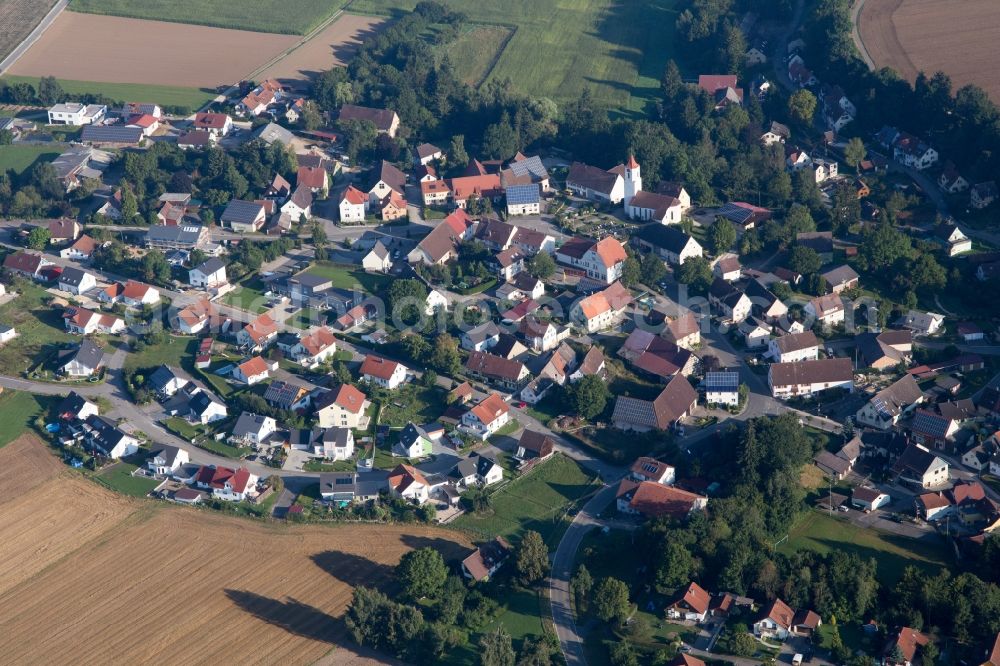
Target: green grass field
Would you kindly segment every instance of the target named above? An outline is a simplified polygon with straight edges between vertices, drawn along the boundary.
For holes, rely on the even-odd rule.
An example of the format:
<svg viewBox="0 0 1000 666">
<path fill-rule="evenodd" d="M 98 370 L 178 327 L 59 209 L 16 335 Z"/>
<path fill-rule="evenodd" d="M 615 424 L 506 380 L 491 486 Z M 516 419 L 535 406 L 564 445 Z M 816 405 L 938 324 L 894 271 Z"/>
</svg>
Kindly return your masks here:
<svg viewBox="0 0 1000 666">
<path fill-rule="evenodd" d="M 517 540 L 525 530 L 534 530 L 541 533 L 550 549 L 554 549 L 569 523 L 564 520 L 566 510 L 579 499 L 597 487 L 592 476 L 571 459 L 558 454 L 526 475 L 514 481 L 493 495 L 491 511 L 481 515 L 463 514 L 451 524 L 457 528 L 467 530 L 485 539 L 500 535 Z"/>
<path fill-rule="evenodd" d="M 359 285 L 364 290 L 373 294 L 379 294 L 393 278 L 384 275 L 367 273 L 362 270 L 353 270 L 348 267 L 327 262 L 318 262 L 306 271 L 308 274 L 315 275 L 330 279 L 334 288 L 350 290 Z"/>
<path fill-rule="evenodd" d="M 391 394 L 391 399 L 383 407 L 379 415 L 379 422 L 396 428 L 403 428 L 410 422 L 420 425 L 432 422 L 439 418 L 446 408 L 445 402 L 446 396 L 444 390 L 437 387 L 429 388 L 413 384 L 409 384 Z"/>
<path fill-rule="evenodd" d="M 0 447 L 10 443 L 28 429 L 37 417 L 44 414 L 46 410 L 46 405 L 41 397 L 28 393 L 8 390 L 0 395 L 0 413 L 4 414 L 0 422 Z"/>
<path fill-rule="evenodd" d="M 465 83 L 476 86 L 484 80 L 494 62 L 502 51 L 508 38 L 515 32 L 508 26 L 484 25 L 470 25 L 459 38 L 439 49 L 439 57 L 447 55 L 454 68 L 456 76 Z"/>
<path fill-rule="evenodd" d="M 864 558 L 874 558 L 877 563 L 878 579 L 890 584 L 899 579 L 905 566 L 916 566 L 932 574 L 947 566 L 947 553 L 944 544 L 934 540 L 923 541 L 873 529 L 859 527 L 845 520 L 814 510 L 805 514 L 789 533 L 788 539 L 778 547 L 779 551 L 789 553 L 803 549 L 826 553 L 836 549 L 857 554 Z M 936 539 L 936 535 L 929 535 L 929 539 Z"/>
<path fill-rule="evenodd" d="M 72 10 L 81 12 L 204 25 L 261 32 L 292 34 L 306 34 L 343 7 L 343 2 L 331 0 L 243 0 L 236 2 L 225 0 L 95 0 L 72 0 L 70 4 Z"/>
<path fill-rule="evenodd" d="M 468 15 L 473 22 L 516 26 L 516 31 L 489 77 L 498 79 L 509 78 L 519 91 L 538 97 L 549 97 L 560 103 L 576 99 L 585 88 L 591 88 L 596 97 L 625 112 L 643 112 L 659 93 L 659 80 L 674 49 L 674 25 L 677 17 L 676 0 L 651 0 L 647 2 L 615 2 L 611 0 L 563 0 L 558 3 L 533 0 L 509 0 L 500 4 L 476 0 L 450 0 L 449 6 Z M 387 15 L 398 9 L 411 10 L 418 0 L 354 0 L 349 11 Z"/>
<path fill-rule="evenodd" d="M 120 462 L 101 472 L 94 477 L 98 482 L 112 490 L 133 497 L 144 497 L 158 485 L 159 481 L 145 477 L 133 477 L 130 473 L 138 467 L 128 463 Z"/>
<path fill-rule="evenodd" d="M 11 171 L 21 174 L 38 162 L 51 162 L 60 154 L 64 146 L 58 145 L 10 145 L 0 146 L 0 172 Z"/>
<path fill-rule="evenodd" d="M 58 79 L 58 82 L 65 92 L 71 95 L 99 94 L 120 102 L 128 101 L 156 103 L 168 107 L 181 107 L 193 112 L 215 97 L 217 93 L 196 88 L 143 84 L 96 82 Z M 26 82 L 38 88 L 38 77 L 4 75 L 3 80 L 11 83 Z"/>
<path fill-rule="evenodd" d="M 80 339 L 65 332 L 60 311 L 52 309 L 42 302 L 45 292 L 41 287 L 32 284 L 27 286 L 22 294 L 0 307 L 0 322 L 13 326 L 18 335 L 15 339 L 0 346 L 0 373 L 17 376 L 49 354 L 54 352 L 66 343 Z"/>
<path fill-rule="evenodd" d="M 195 350 L 196 339 L 190 338 L 182 338 L 170 336 L 164 344 L 147 346 L 141 351 L 128 354 L 124 364 L 126 368 L 150 368 L 165 365 L 182 367 L 182 361 L 187 360 Z"/>
</svg>

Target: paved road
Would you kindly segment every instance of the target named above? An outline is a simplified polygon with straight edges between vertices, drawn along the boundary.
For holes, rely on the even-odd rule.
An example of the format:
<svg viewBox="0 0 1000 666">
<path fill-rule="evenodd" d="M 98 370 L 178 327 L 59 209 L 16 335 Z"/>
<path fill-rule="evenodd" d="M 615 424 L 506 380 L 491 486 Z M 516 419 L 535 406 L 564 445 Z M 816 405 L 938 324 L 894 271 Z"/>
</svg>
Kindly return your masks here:
<svg viewBox="0 0 1000 666">
<path fill-rule="evenodd" d="M 42 20 L 17 47 L 0 62 L 0 74 L 6 72 L 41 36 L 68 5 L 68 0 L 59 0 L 46 15 Z"/>
</svg>

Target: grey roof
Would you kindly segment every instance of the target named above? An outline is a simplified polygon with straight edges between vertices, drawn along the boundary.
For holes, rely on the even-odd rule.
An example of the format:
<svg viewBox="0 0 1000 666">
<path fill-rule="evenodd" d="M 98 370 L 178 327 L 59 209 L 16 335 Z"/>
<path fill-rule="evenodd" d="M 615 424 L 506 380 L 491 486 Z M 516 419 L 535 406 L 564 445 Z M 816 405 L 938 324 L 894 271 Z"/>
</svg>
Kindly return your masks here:
<svg viewBox="0 0 1000 666">
<path fill-rule="evenodd" d="M 897 381 L 877 393 L 870 401 L 881 420 L 887 421 L 900 414 L 903 409 L 920 400 L 923 394 L 913 375 L 905 374 Z"/>
<path fill-rule="evenodd" d="M 51 163 L 60 179 L 64 179 L 77 171 L 87 164 L 93 155 L 94 149 L 88 146 L 78 145 L 73 145 L 63 152 Z"/>
<path fill-rule="evenodd" d="M 213 256 L 194 269 L 205 275 L 210 275 L 226 267 L 225 262 L 221 259 Z"/>
<path fill-rule="evenodd" d="M 262 204 L 251 201 L 237 199 L 233 199 L 227 205 L 221 216 L 220 220 L 224 222 L 233 222 L 249 224 L 253 223 L 259 216 L 263 208 Z"/>
<path fill-rule="evenodd" d="M 65 284 L 75 287 L 79 286 L 88 274 L 87 272 L 81 269 L 71 266 L 64 269 L 59 278 L 59 282 Z"/>
<path fill-rule="evenodd" d="M 843 265 L 822 273 L 822 278 L 832 285 L 835 286 L 847 283 L 859 279 L 859 275 L 849 266 Z"/>
<path fill-rule="evenodd" d="M 313 202 L 313 196 L 312 191 L 309 187 L 299 186 L 293 192 L 289 200 L 299 208 L 305 210 L 310 208 Z"/>
<path fill-rule="evenodd" d="M 324 443 L 331 443 L 338 448 L 343 448 L 347 447 L 351 433 L 350 429 L 341 427 L 332 427 L 327 429 L 323 432 L 322 439 Z"/>
<path fill-rule="evenodd" d="M 86 142 L 105 143 L 137 144 L 142 140 L 143 134 L 142 128 L 118 125 L 105 126 L 101 125 L 85 125 L 82 130 L 81 136 L 81 140 Z"/>
<path fill-rule="evenodd" d="M 525 176 L 531 176 L 536 182 L 548 178 L 548 173 L 540 158 L 536 155 L 511 163 L 508 167 L 514 175 L 518 177 Z"/>
<path fill-rule="evenodd" d="M 452 478 L 463 479 L 477 474 L 477 464 L 470 458 L 462 459 L 449 471 L 448 476 Z"/>
<path fill-rule="evenodd" d="M 294 138 L 293 134 L 286 129 L 272 122 L 260 127 L 253 135 L 269 145 L 277 141 L 286 146 L 290 145 Z"/>
<path fill-rule="evenodd" d="M 249 412 L 244 411 L 237 420 L 233 429 L 232 434 L 238 437 L 253 433 L 260 433 L 263 427 L 264 422 L 267 417 Z"/>
<path fill-rule="evenodd" d="M 401 445 L 407 448 L 416 442 L 420 439 L 430 439 L 425 430 L 422 428 L 411 423 L 410 423 L 401 431 L 399 441 Z"/>
<path fill-rule="evenodd" d="M 101 365 L 104 355 L 103 351 L 88 339 L 84 339 L 77 348 L 67 355 L 63 364 L 64 366 L 70 362 L 75 361 L 87 368 L 96 369 Z"/>
<path fill-rule="evenodd" d="M 571 165 L 567 178 L 567 186 L 573 185 L 605 194 L 609 194 L 620 175 L 579 162 L 575 162 Z"/>
<path fill-rule="evenodd" d="M 70 413 L 77 415 L 84 406 L 91 403 L 81 395 L 72 390 L 60 403 L 56 413 L 60 415 Z"/>
<path fill-rule="evenodd" d="M 177 368 L 164 365 L 161 365 L 152 372 L 148 377 L 147 381 L 154 389 L 159 390 L 163 389 L 167 384 L 175 379 L 180 379 L 188 381 L 187 375 Z"/>
<path fill-rule="evenodd" d="M 501 333 L 498 327 L 494 322 L 490 321 L 473 328 L 468 331 L 463 335 L 476 345 L 488 339 L 498 336 Z"/>
<path fill-rule="evenodd" d="M 206 412 L 212 403 L 225 405 L 211 396 L 207 391 L 198 391 L 192 398 L 189 404 L 191 411 L 199 416 Z"/>
<path fill-rule="evenodd" d="M 195 245 L 198 241 L 202 231 L 202 227 L 195 225 L 174 226 L 162 225 L 154 225 L 149 227 L 146 238 L 148 242 L 164 242 Z"/>
<path fill-rule="evenodd" d="M 370 252 L 375 254 L 379 259 L 384 259 L 390 255 L 389 251 L 381 241 L 382 240 L 377 240 L 372 248 Z"/>
<path fill-rule="evenodd" d="M 162 457 L 167 465 L 173 466 L 181 450 L 179 447 L 168 445 L 162 445 L 152 451 L 152 455 Z"/>
<path fill-rule="evenodd" d="M 101 450 L 105 453 L 110 453 L 115 447 L 126 435 L 119 429 L 115 423 L 104 417 L 97 415 L 92 415 L 87 418 L 86 424 L 92 428 L 91 437 L 91 441 L 95 447 Z"/>
<path fill-rule="evenodd" d="M 676 254 L 680 253 L 691 239 L 690 236 L 674 226 L 658 224 L 650 224 L 641 228 L 634 236 L 637 238 L 650 244 Z"/>
<path fill-rule="evenodd" d="M 506 198 L 508 205 L 518 205 L 539 203 L 540 199 L 540 192 L 538 184 L 532 184 L 528 185 L 513 185 L 506 188 Z"/>
</svg>

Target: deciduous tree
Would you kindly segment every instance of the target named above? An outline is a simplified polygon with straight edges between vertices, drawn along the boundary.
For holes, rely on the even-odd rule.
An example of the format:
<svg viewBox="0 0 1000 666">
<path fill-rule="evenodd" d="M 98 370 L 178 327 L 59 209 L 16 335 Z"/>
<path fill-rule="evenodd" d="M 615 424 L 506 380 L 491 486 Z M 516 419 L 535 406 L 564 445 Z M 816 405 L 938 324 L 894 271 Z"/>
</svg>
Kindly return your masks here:
<svg viewBox="0 0 1000 666">
<path fill-rule="evenodd" d="M 436 595 L 443 586 L 448 575 L 448 569 L 440 553 L 433 548 L 425 547 L 408 552 L 401 559 L 396 568 L 396 576 L 408 596 L 415 600 Z"/>
<path fill-rule="evenodd" d="M 549 569 L 548 550 L 541 535 L 537 531 L 529 530 L 524 535 L 519 545 L 516 564 L 519 573 L 523 581 L 528 584 L 533 584 L 545 577 Z"/>
</svg>

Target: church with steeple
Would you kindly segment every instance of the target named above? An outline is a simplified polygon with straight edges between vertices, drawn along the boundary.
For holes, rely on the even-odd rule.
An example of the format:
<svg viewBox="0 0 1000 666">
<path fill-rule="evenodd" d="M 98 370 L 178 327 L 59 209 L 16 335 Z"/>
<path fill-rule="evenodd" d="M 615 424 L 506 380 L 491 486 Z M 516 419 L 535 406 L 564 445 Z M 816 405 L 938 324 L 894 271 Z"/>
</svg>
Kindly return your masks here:
<svg viewBox="0 0 1000 666">
<path fill-rule="evenodd" d="M 624 166 L 624 191 L 623 204 L 625 213 L 630 219 L 645 221 L 656 221 L 662 224 L 679 224 L 686 208 L 680 198 L 666 194 L 643 191 L 641 168 L 634 156 L 630 154 L 628 161 Z"/>
</svg>

